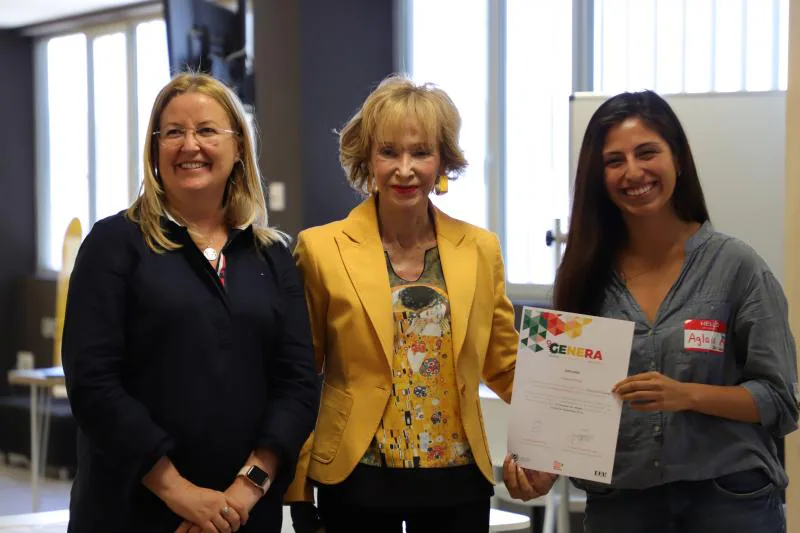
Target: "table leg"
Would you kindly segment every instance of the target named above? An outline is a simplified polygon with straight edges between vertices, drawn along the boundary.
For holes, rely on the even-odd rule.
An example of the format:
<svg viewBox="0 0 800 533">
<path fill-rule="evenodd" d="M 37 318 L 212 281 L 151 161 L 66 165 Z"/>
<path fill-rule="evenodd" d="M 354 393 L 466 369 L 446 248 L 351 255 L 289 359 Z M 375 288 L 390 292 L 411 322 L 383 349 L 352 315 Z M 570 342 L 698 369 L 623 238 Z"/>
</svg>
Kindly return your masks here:
<svg viewBox="0 0 800 533">
<path fill-rule="evenodd" d="M 39 451 L 40 440 L 38 428 L 39 421 L 38 410 L 38 386 L 33 383 L 30 387 L 31 401 L 30 410 L 31 454 L 30 460 L 31 476 L 32 508 L 34 513 L 38 511 L 39 501 L 39 494 L 38 490 L 39 478 L 40 455 Z"/>
<path fill-rule="evenodd" d="M 544 518 L 541 533 L 554 533 L 556 524 L 557 523 L 555 514 L 556 514 L 558 507 L 554 493 L 555 487 L 546 494 Z"/>
<path fill-rule="evenodd" d="M 48 457 L 49 432 L 50 428 L 52 396 L 52 389 L 46 388 L 42 388 L 42 413 L 41 417 L 42 423 L 42 430 L 40 450 L 40 472 L 42 476 L 46 476 L 46 469 Z"/>
<path fill-rule="evenodd" d="M 570 508 L 569 487 L 570 483 L 569 478 L 565 476 L 561 476 L 558 482 L 560 484 L 558 488 L 559 492 L 559 504 L 557 510 L 558 515 L 557 522 L 557 533 L 570 533 Z"/>
</svg>

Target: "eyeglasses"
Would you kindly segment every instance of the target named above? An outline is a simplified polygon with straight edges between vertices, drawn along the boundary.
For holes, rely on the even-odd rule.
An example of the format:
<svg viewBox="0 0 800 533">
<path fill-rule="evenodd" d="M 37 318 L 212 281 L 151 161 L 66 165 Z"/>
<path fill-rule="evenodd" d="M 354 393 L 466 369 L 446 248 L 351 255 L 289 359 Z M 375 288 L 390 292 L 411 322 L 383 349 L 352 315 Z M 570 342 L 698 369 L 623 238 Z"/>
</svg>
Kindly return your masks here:
<svg viewBox="0 0 800 533">
<path fill-rule="evenodd" d="M 162 145 L 171 146 L 178 146 L 184 143 L 187 131 L 192 131 L 199 145 L 208 146 L 216 146 L 228 135 L 239 135 L 239 133 L 233 130 L 217 128 L 205 126 L 200 128 L 177 128 L 177 127 L 154 131 L 153 135 L 157 136 Z"/>
</svg>

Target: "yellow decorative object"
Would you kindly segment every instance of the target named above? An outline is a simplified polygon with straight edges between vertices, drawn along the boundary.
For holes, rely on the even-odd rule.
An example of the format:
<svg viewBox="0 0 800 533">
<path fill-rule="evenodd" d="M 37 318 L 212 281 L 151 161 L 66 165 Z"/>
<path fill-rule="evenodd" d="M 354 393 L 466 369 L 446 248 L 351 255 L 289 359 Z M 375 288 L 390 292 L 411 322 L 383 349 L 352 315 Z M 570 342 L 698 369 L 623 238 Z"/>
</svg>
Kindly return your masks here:
<svg viewBox="0 0 800 533">
<path fill-rule="evenodd" d="M 57 367 L 62 365 L 61 354 L 61 348 L 69 280 L 82 239 L 82 230 L 80 220 L 74 217 L 69 224 L 65 234 L 62 249 L 62 266 L 57 278 L 54 339 L 53 365 Z"/>
</svg>

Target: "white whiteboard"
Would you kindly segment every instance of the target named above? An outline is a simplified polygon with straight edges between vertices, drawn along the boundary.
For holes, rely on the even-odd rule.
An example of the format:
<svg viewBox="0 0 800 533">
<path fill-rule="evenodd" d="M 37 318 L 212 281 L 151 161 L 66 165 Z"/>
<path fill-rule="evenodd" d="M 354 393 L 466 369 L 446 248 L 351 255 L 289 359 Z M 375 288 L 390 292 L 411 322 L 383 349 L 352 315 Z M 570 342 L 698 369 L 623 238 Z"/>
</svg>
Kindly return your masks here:
<svg viewBox="0 0 800 533">
<path fill-rule="evenodd" d="M 783 283 L 784 263 L 785 128 L 785 91 L 685 94 L 664 96 L 679 118 L 688 136 L 712 222 L 716 230 L 743 240 L 750 245 L 763 257 L 778 279 Z M 577 160 L 586 127 L 593 113 L 608 96 L 589 93 L 577 93 L 570 100 L 570 196 L 573 192 Z"/>
</svg>

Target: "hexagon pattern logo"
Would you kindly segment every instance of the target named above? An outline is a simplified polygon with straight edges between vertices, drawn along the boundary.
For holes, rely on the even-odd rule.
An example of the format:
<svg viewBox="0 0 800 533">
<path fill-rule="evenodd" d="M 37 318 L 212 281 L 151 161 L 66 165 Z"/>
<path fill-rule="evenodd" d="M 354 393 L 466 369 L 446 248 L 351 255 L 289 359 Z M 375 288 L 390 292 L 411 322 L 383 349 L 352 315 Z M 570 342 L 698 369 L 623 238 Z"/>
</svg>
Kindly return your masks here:
<svg viewBox="0 0 800 533">
<path fill-rule="evenodd" d="M 522 320 L 522 326 L 520 332 L 520 342 L 534 352 L 538 352 L 546 349 L 548 340 L 562 335 L 566 335 L 573 340 L 581 336 L 583 332 L 583 328 L 592 322 L 591 318 L 580 316 L 575 316 L 565 313 L 559 313 L 525 308 Z"/>
</svg>

